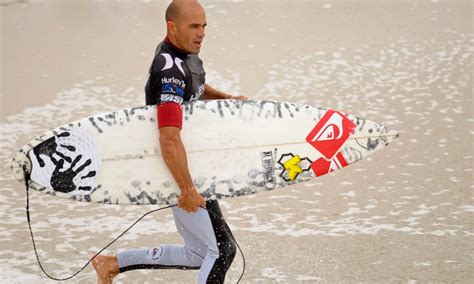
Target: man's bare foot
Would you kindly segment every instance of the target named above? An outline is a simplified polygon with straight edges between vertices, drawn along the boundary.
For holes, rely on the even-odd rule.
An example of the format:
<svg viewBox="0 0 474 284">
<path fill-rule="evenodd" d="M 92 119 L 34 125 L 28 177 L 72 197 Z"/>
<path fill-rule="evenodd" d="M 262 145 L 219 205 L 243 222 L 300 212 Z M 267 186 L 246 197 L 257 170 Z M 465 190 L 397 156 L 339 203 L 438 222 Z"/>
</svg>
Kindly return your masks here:
<svg viewBox="0 0 474 284">
<path fill-rule="evenodd" d="M 92 260 L 92 264 L 96 272 L 97 276 L 97 284 L 111 284 L 114 277 L 119 273 L 119 269 L 117 259 L 115 256 L 105 256 L 99 255 Z"/>
</svg>

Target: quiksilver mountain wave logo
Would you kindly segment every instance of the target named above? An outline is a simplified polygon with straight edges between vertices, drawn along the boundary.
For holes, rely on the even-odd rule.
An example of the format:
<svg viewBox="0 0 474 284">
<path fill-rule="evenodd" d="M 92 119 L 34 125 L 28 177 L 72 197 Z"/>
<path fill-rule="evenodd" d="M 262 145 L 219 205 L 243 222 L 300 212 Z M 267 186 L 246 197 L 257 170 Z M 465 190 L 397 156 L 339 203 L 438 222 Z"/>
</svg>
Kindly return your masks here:
<svg viewBox="0 0 474 284">
<path fill-rule="evenodd" d="M 337 153 L 353 131 L 356 126 L 352 121 L 342 114 L 333 110 L 328 110 L 306 138 L 306 141 L 319 151 L 328 161 Z"/>
</svg>

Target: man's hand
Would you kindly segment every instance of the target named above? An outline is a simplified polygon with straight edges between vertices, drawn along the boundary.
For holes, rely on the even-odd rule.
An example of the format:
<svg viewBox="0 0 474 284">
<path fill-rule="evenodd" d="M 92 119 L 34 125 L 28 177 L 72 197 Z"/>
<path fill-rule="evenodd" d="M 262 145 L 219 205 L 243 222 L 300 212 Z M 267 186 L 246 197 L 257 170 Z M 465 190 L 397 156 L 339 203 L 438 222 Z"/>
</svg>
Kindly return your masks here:
<svg viewBox="0 0 474 284">
<path fill-rule="evenodd" d="M 229 99 L 242 100 L 248 100 L 248 97 L 241 95 L 239 96 L 229 96 Z"/>
<path fill-rule="evenodd" d="M 205 84 L 205 87 L 203 99 L 206 100 L 225 99 L 245 100 L 248 100 L 248 97 L 242 95 L 238 96 L 233 96 L 217 90 L 213 88 L 207 84 Z"/>
<path fill-rule="evenodd" d="M 194 189 L 196 188 L 192 188 L 191 190 L 182 191 L 178 199 L 178 207 L 179 207 L 188 212 L 196 212 L 200 206 L 205 207 L 206 205 L 206 200 Z"/>
</svg>

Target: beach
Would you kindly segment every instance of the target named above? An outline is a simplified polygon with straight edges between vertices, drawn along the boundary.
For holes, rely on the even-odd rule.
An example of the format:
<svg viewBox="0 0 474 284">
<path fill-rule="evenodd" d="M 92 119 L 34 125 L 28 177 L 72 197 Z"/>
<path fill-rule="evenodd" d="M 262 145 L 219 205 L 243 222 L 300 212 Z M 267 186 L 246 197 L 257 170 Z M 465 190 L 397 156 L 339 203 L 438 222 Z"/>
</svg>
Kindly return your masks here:
<svg viewBox="0 0 474 284">
<path fill-rule="evenodd" d="M 206 35 L 200 55 L 203 60 L 208 84 L 234 95 L 244 95 L 256 100 L 276 100 L 331 108 L 379 122 L 400 132 L 400 137 L 381 151 L 347 168 L 311 181 L 282 189 L 220 201 L 225 216 L 245 256 L 245 273 L 241 283 L 468 283 L 474 278 L 473 177 L 474 133 L 472 63 L 474 40 L 471 1 L 201 1 L 207 13 Z M 164 16 L 168 1 L 24 1 L 2 0 L 1 5 L 1 117 L 0 158 L 3 164 L 0 181 L 0 283 L 55 283 L 42 273 L 36 262 L 25 213 L 26 197 L 24 185 L 15 180 L 10 171 L 10 160 L 20 147 L 49 129 L 95 114 L 144 105 L 144 87 L 156 46 L 166 35 Z M 39 254 L 46 270 L 56 277 L 65 277 L 77 271 L 99 250 L 106 245 L 143 214 L 158 206 L 126 206 L 80 203 L 30 191 L 31 221 Z M 126 249 L 181 242 L 170 211 L 164 210 L 147 217 L 105 252 L 110 255 Z M 196 283 L 197 271 L 165 270 L 137 270 L 119 274 L 116 283 Z M 239 251 L 226 278 L 228 283 L 236 283 L 244 267 Z M 66 283 L 93 283 L 96 275 L 90 266 Z"/>
</svg>

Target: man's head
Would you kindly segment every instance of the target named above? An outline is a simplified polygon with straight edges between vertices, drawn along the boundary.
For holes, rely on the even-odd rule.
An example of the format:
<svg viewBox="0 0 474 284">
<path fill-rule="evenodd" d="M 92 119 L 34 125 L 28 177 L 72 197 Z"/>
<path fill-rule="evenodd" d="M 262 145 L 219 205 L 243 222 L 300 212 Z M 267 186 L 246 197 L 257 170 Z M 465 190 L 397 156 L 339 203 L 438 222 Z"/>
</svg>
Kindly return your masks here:
<svg viewBox="0 0 474 284">
<path fill-rule="evenodd" d="M 205 36 L 205 28 L 207 24 L 204 8 L 195 0 L 174 0 L 167 8 L 165 17 L 167 24 L 167 36 L 175 46 L 187 52 L 195 54 L 199 53 L 202 42 Z"/>
</svg>

